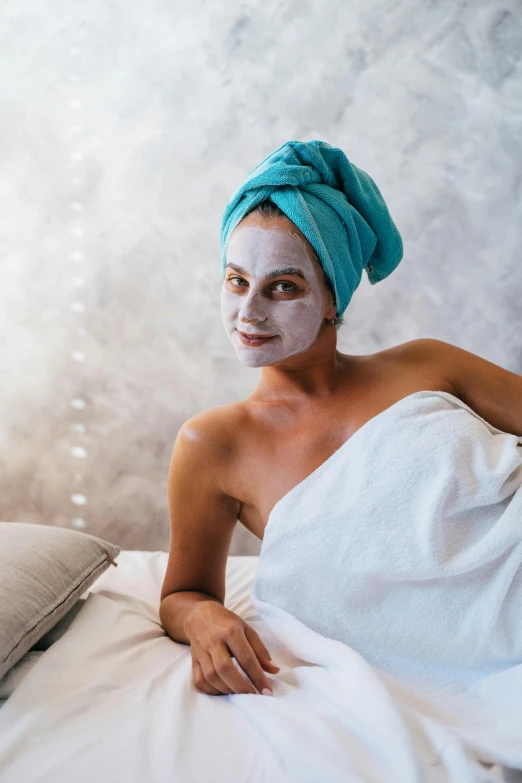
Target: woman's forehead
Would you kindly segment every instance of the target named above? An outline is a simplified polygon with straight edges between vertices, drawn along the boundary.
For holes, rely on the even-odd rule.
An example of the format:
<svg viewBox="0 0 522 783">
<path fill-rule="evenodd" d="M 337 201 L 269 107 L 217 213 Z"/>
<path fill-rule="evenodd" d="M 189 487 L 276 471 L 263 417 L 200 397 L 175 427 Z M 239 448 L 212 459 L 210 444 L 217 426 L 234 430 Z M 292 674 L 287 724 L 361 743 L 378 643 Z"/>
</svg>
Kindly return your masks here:
<svg viewBox="0 0 522 783">
<path fill-rule="evenodd" d="M 307 247 L 308 241 L 301 236 L 299 230 L 288 220 L 288 225 L 266 225 L 252 222 L 244 225 L 240 224 L 232 234 L 227 253 L 227 261 L 240 256 L 245 260 L 247 259 L 267 262 L 281 258 L 283 256 L 297 258 L 309 268 L 312 262 L 312 253 L 311 248 Z"/>
</svg>

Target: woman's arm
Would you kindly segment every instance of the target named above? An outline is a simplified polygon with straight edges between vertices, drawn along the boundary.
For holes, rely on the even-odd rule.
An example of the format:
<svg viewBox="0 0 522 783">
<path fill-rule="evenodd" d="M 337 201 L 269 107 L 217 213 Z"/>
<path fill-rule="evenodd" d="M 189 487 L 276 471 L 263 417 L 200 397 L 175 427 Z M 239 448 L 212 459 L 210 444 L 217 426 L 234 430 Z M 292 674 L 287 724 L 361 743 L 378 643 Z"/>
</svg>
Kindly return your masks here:
<svg viewBox="0 0 522 783">
<path fill-rule="evenodd" d="M 169 636 L 179 642 L 190 643 L 183 627 L 187 614 L 196 603 L 203 601 L 216 601 L 224 605 L 226 564 L 240 503 L 220 490 L 219 465 L 225 457 L 226 449 L 211 410 L 195 417 L 185 423 L 179 431 L 174 446 L 168 476 L 168 497 L 171 528 L 169 558 L 161 593 L 160 619 Z"/>
<path fill-rule="evenodd" d="M 271 693 L 271 684 L 265 673 L 277 674 L 278 667 L 270 661 L 270 653 L 256 632 L 241 617 L 224 607 L 226 564 L 240 503 L 221 490 L 220 468 L 225 462 L 229 450 L 226 437 L 220 437 L 216 418 L 212 411 L 189 420 L 181 429 L 176 439 L 169 471 L 168 490 L 171 531 L 169 559 L 160 599 L 160 619 L 165 630 L 174 641 L 190 644 L 194 685 L 198 691 L 211 695 L 242 693 Z M 245 678 L 234 664 L 234 658 L 249 679 Z M 232 431 L 230 423 L 220 431 Z"/>
<path fill-rule="evenodd" d="M 454 388 L 457 396 L 493 426 L 504 432 L 522 436 L 522 376 L 507 370 L 470 352 L 440 340 L 429 338 L 413 340 L 410 344 L 417 354 L 419 361 L 426 361 L 431 369 L 438 368 L 441 374 Z"/>
</svg>

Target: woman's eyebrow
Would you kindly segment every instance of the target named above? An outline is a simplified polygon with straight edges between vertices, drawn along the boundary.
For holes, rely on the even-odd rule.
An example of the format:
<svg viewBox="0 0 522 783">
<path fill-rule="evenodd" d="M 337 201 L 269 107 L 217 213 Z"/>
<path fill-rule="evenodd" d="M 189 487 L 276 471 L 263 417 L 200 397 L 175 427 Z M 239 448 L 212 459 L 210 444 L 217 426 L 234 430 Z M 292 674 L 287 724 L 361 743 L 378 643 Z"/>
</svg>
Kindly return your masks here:
<svg viewBox="0 0 522 783">
<path fill-rule="evenodd" d="M 272 279 L 284 275 L 294 275 L 299 276 L 304 279 L 306 279 L 304 273 L 299 268 L 293 267 L 285 267 L 272 270 L 266 274 L 266 279 Z M 239 274 L 248 275 L 248 274 L 241 266 L 230 263 L 227 263 L 226 266 L 230 267 L 239 273 Z"/>
</svg>

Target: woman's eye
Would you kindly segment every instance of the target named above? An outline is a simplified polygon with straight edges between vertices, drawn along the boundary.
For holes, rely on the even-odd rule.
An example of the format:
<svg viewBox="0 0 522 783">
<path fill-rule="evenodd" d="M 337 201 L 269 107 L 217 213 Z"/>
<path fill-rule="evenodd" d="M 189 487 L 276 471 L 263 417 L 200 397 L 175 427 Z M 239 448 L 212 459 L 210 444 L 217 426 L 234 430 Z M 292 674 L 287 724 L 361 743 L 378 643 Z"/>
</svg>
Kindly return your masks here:
<svg viewBox="0 0 522 783">
<path fill-rule="evenodd" d="M 242 278 L 233 276 L 235 277 L 229 277 L 228 279 L 229 281 L 238 280 L 242 282 L 247 282 L 242 279 Z M 243 287 L 241 286 L 236 286 L 239 287 Z"/>
<path fill-rule="evenodd" d="M 277 286 L 287 286 L 287 289 L 281 289 L 277 292 L 281 293 L 285 293 L 297 290 L 296 286 L 288 282 L 281 281 L 273 286 L 272 290 L 276 290 Z M 249 284 L 242 277 L 232 276 L 228 278 L 228 282 L 237 281 L 233 283 L 234 287 L 244 287 Z M 244 283 L 246 285 L 241 285 Z"/>
</svg>

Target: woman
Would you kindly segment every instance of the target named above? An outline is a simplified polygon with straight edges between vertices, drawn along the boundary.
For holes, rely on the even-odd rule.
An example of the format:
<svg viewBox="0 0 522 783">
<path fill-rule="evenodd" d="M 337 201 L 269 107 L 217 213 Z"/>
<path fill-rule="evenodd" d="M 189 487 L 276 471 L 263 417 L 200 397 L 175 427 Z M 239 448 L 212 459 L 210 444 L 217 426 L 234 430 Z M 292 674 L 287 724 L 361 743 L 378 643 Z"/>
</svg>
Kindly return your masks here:
<svg viewBox="0 0 522 783">
<path fill-rule="evenodd" d="M 196 415 L 184 424 L 176 438 L 169 474 L 171 537 L 169 561 L 161 595 L 160 618 L 171 639 L 191 645 L 194 687 L 210 695 L 257 692 L 272 694 L 267 673 L 278 673 L 267 649 L 253 629 L 225 606 L 225 568 L 233 531 L 238 520 L 261 539 L 272 509 L 282 497 L 320 466 L 365 423 L 408 395 L 421 390 L 439 390 L 459 397 L 490 423 L 506 432 L 522 433 L 522 378 L 462 349 L 434 339 L 419 339 L 367 356 L 341 354 L 336 347 L 338 326 L 365 269 L 372 285 L 392 273 L 402 258 L 402 239 L 372 178 L 349 162 L 343 152 L 321 141 L 293 142 L 282 145 L 251 172 L 224 211 L 221 239 L 224 276 L 220 303 L 224 325 L 240 360 L 250 367 L 262 367 L 261 383 L 246 400 Z"/>
</svg>

